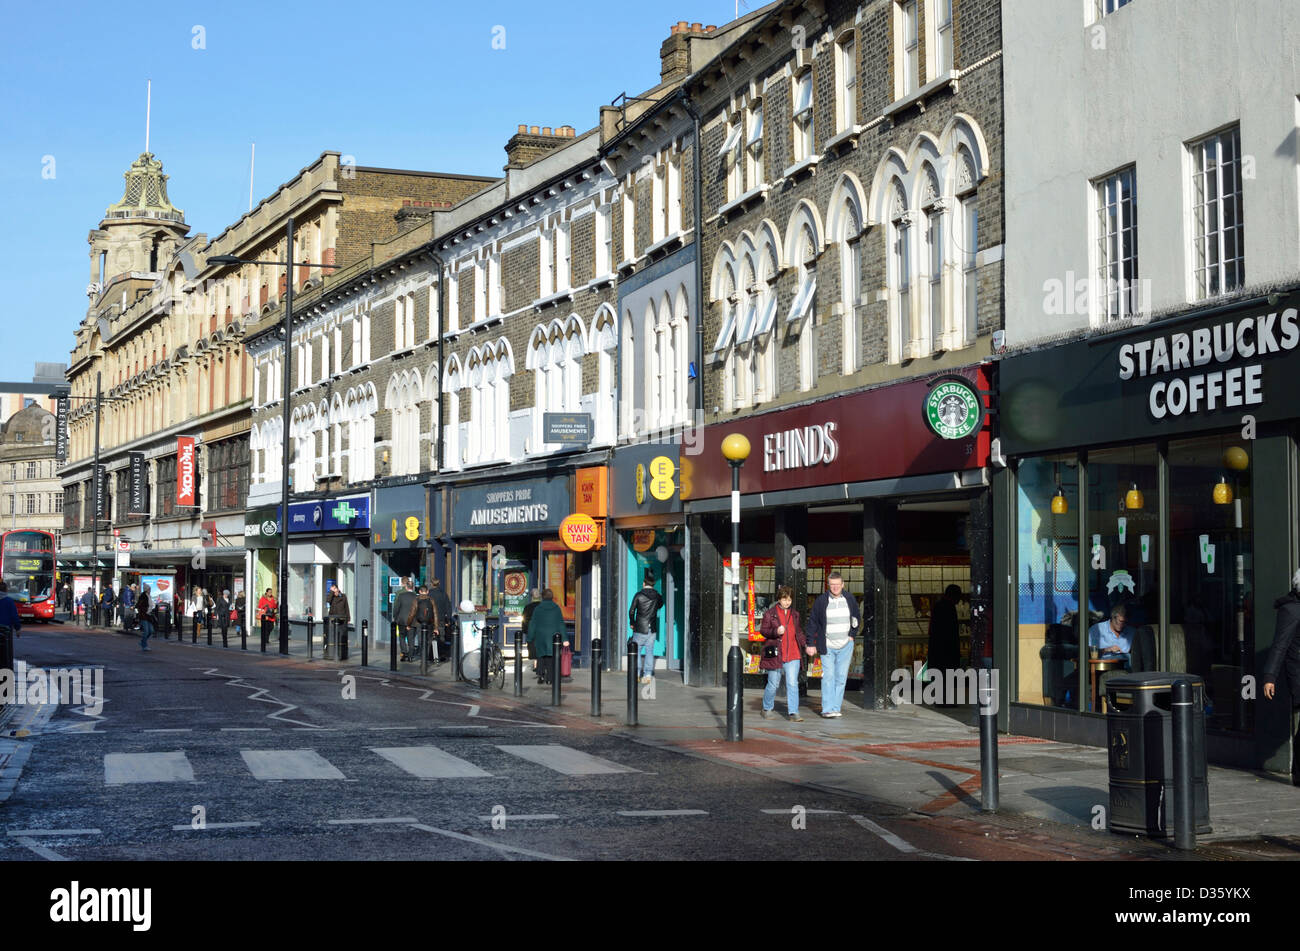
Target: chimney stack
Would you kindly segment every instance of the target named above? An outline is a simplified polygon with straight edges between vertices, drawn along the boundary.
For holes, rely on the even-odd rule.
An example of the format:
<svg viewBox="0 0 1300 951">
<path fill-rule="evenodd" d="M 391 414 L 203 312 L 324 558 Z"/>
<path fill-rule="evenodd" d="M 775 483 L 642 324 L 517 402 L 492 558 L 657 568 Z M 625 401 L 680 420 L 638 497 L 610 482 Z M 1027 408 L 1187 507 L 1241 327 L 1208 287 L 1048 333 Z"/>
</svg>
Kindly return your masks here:
<svg viewBox="0 0 1300 951">
<path fill-rule="evenodd" d="M 575 137 L 575 131 L 572 126 L 544 127 L 520 124 L 517 132 L 509 141 L 505 147 L 508 159 L 505 169 L 523 168 L 555 149 L 567 144 L 568 140 Z"/>
<path fill-rule="evenodd" d="M 717 27 L 713 25 L 704 26 L 699 23 L 689 23 L 685 21 L 679 21 L 670 28 L 670 35 L 661 46 L 661 81 L 666 82 L 684 77 L 690 73 L 691 67 L 689 48 L 689 40 L 693 38 L 704 38 L 715 32 Z"/>
</svg>

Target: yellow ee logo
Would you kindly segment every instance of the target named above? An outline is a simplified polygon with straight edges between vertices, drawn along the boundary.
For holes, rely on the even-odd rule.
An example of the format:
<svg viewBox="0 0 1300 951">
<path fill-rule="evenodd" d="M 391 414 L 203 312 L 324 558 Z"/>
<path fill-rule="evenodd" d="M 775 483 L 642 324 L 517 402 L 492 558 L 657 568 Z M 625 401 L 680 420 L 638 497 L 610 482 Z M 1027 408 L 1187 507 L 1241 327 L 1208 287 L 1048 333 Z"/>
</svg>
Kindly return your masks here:
<svg viewBox="0 0 1300 951">
<path fill-rule="evenodd" d="M 397 519 L 393 518 L 391 524 L 391 540 L 395 543 L 398 537 L 398 530 Z"/>
<path fill-rule="evenodd" d="M 405 522 L 405 536 L 407 540 L 412 541 L 418 540 L 419 536 L 420 523 L 418 518 L 414 516 L 408 516 Z"/>
<path fill-rule="evenodd" d="M 638 506 L 644 503 L 646 487 L 645 484 L 646 470 L 644 464 L 637 464 L 635 472 L 636 483 L 635 488 L 635 499 Z"/>
<path fill-rule="evenodd" d="M 676 490 L 676 486 L 672 478 L 676 471 L 676 467 L 672 460 L 664 455 L 653 459 L 650 465 L 650 472 L 652 479 L 650 486 L 650 493 L 658 500 L 665 501 L 671 498 Z"/>
</svg>

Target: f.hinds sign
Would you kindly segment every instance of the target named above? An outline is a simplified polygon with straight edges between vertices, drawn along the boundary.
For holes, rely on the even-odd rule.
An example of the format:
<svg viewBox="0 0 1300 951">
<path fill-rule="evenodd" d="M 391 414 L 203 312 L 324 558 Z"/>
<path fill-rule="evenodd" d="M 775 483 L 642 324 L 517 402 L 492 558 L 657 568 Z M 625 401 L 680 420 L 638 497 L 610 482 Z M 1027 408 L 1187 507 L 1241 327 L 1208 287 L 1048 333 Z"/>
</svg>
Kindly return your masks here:
<svg viewBox="0 0 1300 951">
<path fill-rule="evenodd" d="M 195 441 L 194 437 L 178 437 L 177 450 L 177 490 L 176 501 L 178 506 L 196 506 L 195 482 L 196 472 Z"/>
<path fill-rule="evenodd" d="M 837 423 L 833 421 L 825 422 L 763 435 L 763 465 L 765 473 L 833 463 L 839 455 L 839 447 L 835 437 Z"/>
</svg>

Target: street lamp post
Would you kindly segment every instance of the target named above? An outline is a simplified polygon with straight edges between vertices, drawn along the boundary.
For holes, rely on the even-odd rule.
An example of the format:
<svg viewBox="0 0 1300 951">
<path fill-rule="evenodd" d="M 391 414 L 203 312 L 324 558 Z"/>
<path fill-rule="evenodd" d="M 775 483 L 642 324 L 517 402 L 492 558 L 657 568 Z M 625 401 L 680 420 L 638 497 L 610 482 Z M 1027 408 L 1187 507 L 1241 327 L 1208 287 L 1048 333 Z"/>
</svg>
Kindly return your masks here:
<svg viewBox="0 0 1300 951">
<path fill-rule="evenodd" d="M 286 222 L 286 261 L 262 261 L 242 259 L 233 255 L 217 255 L 207 259 L 207 265 L 231 265 L 284 266 L 286 270 L 286 283 L 282 325 L 283 347 L 282 402 L 281 511 L 279 571 L 279 602 L 280 654 L 288 655 L 289 626 L 287 590 L 288 574 L 288 562 L 290 423 L 291 359 L 290 354 L 294 276 L 293 267 L 334 267 L 330 265 L 294 261 L 294 217 L 289 215 Z"/>
<path fill-rule="evenodd" d="M 740 505 L 740 471 L 750 452 L 750 443 L 744 435 L 733 433 L 723 439 L 722 453 L 730 465 L 732 474 L 731 511 L 732 531 L 732 551 L 731 555 L 733 594 L 732 642 L 728 653 L 727 672 L 727 740 L 739 742 L 743 737 L 743 682 L 743 655 L 739 643 L 741 604 L 739 537 Z"/>
</svg>

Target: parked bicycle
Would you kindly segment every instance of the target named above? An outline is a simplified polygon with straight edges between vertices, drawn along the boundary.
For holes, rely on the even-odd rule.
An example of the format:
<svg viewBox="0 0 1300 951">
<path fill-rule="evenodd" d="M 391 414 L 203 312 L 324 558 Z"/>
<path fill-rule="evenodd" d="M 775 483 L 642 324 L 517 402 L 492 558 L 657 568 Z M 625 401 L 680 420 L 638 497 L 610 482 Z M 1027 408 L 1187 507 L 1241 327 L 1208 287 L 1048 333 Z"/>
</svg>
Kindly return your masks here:
<svg viewBox="0 0 1300 951">
<path fill-rule="evenodd" d="M 505 682 L 505 658 L 497 639 L 496 626 L 476 621 L 472 625 L 479 636 L 480 647 L 465 653 L 462 658 L 461 677 L 465 682 L 479 684 L 480 664 L 486 657 L 489 684 L 495 682 L 496 689 L 503 689 Z"/>
</svg>

